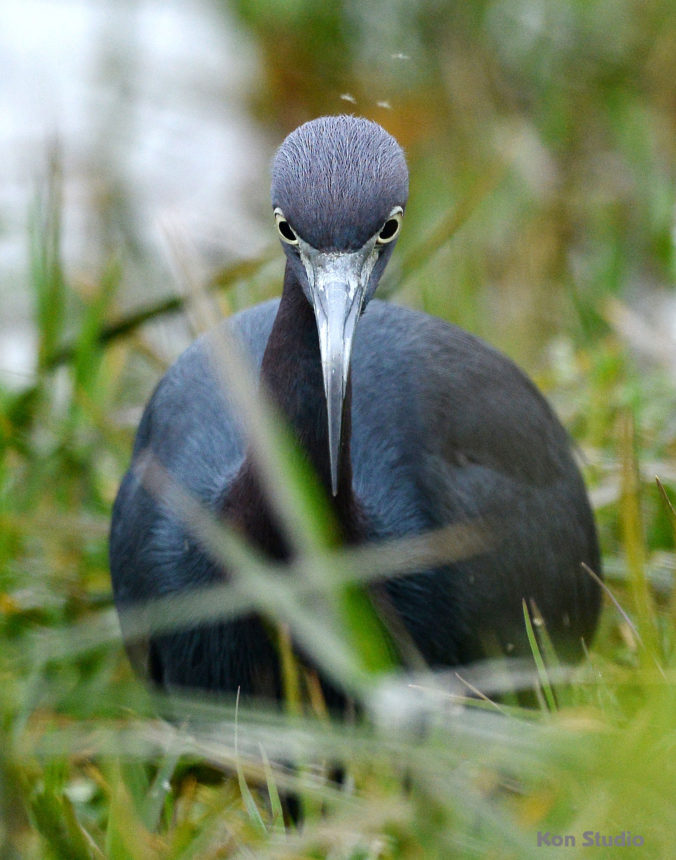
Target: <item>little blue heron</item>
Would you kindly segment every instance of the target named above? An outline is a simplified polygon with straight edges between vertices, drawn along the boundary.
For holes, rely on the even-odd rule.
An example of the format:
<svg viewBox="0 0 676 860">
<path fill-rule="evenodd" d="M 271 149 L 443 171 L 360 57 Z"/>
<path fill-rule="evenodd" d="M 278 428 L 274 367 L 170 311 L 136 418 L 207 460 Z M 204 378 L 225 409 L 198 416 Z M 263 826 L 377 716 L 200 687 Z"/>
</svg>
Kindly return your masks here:
<svg viewBox="0 0 676 860">
<path fill-rule="evenodd" d="M 432 667 L 453 666 L 483 658 L 491 641 L 506 653 L 528 654 L 522 601 L 537 607 L 557 648 L 568 658 L 577 659 L 594 632 L 600 605 L 600 589 L 582 565 L 599 572 L 600 560 L 593 515 L 565 431 L 535 386 L 510 360 L 467 332 L 427 315 L 372 298 L 399 234 L 408 196 L 408 171 L 403 153 L 396 140 L 375 122 L 350 116 L 330 116 L 307 122 L 288 135 L 273 159 L 271 198 L 276 227 L 286 258 L 282 297 L 242 311 L 223 323 L 245 349 L 325 489 L 347 544 L 417 535 L 451 524 L 478 520 L 492 525 L 494 541 L 473 557 L 389 579 L 384 587 L 389 607 L 410 646 Z M 286 561 L 290 552 L 256 476 L 256 464 L 214 368 L 204 337 L 185 351 L 159 383 L 142 417 L 132 457 L 137 464 L 148 450 L 173 478 L 271 558 Z M 252 613 L 233 619 L 196 623 L 174 630 L 152 631 L 128 644 L 136 668 L 165 690 L 180 687 L 280 698 L 282 689 L 277 651 L 269 622 Z M 224 573 L 175 514 L 145 486 L 133 464 L 122 483 L 113 510 L 110 557 L 114 594 L 124 630 L 125 612 L 136 604 L 223 581 Z"/>
</svg>

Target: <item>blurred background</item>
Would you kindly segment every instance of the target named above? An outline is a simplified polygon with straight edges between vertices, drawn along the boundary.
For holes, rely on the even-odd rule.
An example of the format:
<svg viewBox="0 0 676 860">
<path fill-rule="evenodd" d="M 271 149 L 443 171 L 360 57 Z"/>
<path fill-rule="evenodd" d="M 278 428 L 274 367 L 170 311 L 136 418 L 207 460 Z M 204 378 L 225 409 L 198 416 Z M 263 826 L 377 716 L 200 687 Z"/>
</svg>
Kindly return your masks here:
<svg viewBox="0 0 676 860">
<path fill-rule="evenodd" d="M 60 186 L 62 264 L 75 294 L 67 311 L 77 317 L 78 303 L 114 258 L 123 271 L 115 302 L 122 310 L 177 291 L 168 236 L 180 234 L 208 275 L 236 260 L 255 258 L 274 246 L 268 205 L 269 161 L 274 148 L 295 125 L 323 113 L 354 112 L 380 121 L 404 146 L 411 166 L 411 198 L 398 261 L 412 254 L 411 270 L 391 272 L 390 287 L 398 299 L 461 322 L 527 362 L 538 362 L 542 348 L 557 332 L 583 339 L 603 335 L 609 296 L 624 298 L 646 316 L 666 340 L 674 338 L 674 150 L 676 146 L 676 59 L 673 3 L 661 1 L 559 2 L 552 0 L 480 0 L 471 4 L 447 2 L 265 2 L 261 0 L 102 3 L 84 0 L 28 0 L 2 5 L 0 101 L 0 293 L 3 308 L 0 347 L 0 381 L 11 388 L 30 384 L 36 355 L 27 246 L 28 226 L 51 173 Z M 412 253 L 433 236 L 437 239 L 421 256 Z"/>
<path fill-rule="evenodd" d="M 13 744 L 37 714 L 82 720 L 138 700 L 110 609 L 107 534 L 111 503 L 129 459 L 132 437 L 143 404 L 164 369 L 196 335 L 184 297 L 195 284 L 208 287 L 223 314 L 279 293 L 283 266 L 268 201 L 270 159 L 283 137 L 297 125 L 321 114 L 347 112 L 372 117 L 398 138 L 408 157 L 412 186 L 402 234 L 380 294 L 461 324 L 510 354 L 544 390 L 580 447 L 600 526 L 608 582 L 626 597 L 627 612 L 653 630 L 654 647 L 674 654 L 674 519 L 653 481 L 657 473 L 671 494 L 676 486 L 676 4 L 671 0 L 390 0 L 287 0 L 22 0 L 0 0 L 0 716 Z M 643 665 L 637 638 L 616 613 L 605 613 L 598 642 L 599 659 L 624 668 Z M 60 635 L 91 618 L 97 624 L 93 651 L 74 638 L 34 638 L 48 629 Z M 4 760 L 0 751 L 0 811 L 17 820 L 16 845 L 26 836 L 13 791 L 2 793 Z M 38 765 L 23 781 L 32 791 Z"/>
</svg>

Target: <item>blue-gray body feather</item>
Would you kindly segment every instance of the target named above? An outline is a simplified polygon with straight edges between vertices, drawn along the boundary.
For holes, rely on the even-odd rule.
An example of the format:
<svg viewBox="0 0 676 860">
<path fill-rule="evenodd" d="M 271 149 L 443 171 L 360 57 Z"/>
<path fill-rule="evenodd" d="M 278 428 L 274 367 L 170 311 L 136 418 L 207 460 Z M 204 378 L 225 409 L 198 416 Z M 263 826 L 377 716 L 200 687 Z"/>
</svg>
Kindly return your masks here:
<svg viewBox="0 0 676 860">
<path fill-rule="evenodd" d="M 579 657 L 581 637 L 591 637 L 598 612 L 598 591 L 581 567 L 581 561 L 598 570 L 599 560 L 592 512 L 564 430 L 532 383 L 506 358 L 464 331 L 432 317 L 386 303 L 372 300 L 357 327 L 352 360 L 352 432 L 350 444 L 355 492 L 366 514 L 371 539 L 418 534 L 448 523 L 482 520 L 496 540 L 475 557 L 432 571 L 421 571 L 388 584 L 388 595 L 418 652 L 432 665 L 452 665 L 481 657 L 492 641 L 508 652 L 521 653 L 526 649 L 520 600 L 532 597 L 566 652 Z M 190 347 L 167 372 L 147 406 L 135 440 L 134 459 L 149 449 L 181 484 L 217 513 L 245 457 L 246 442 L 210 363 L 210 352 L 203 337 Z M 219 581 L 222 574 L 176 517 L 141 486 L 132 468 L 124 478 L 114 509 L 111 537 L 111 564 L 115 597 L 124 627 L 125 609 L 134 603 Z M 251 617 L 160 635 L 148 631 L 144 642 L 129 648 L 138 668 L 162 684 L 276 695 L 281 693 L 275 651 L 260 619 Z M 223 323 L 236 334 L 259 371 L 279 302 L 274 300 L 242 312 Z"/>
</svg>

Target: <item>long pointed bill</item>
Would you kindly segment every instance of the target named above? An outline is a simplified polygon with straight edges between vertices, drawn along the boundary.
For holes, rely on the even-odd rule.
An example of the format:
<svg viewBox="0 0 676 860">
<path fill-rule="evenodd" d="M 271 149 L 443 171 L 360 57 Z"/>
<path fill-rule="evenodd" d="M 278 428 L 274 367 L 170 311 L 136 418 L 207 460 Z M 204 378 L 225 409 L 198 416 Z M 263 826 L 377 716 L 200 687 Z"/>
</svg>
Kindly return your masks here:
<svg viewBox="0 0 676 860">
<path fill-rule="evenodd" d="M 327 405 L 330 466 L 332 494 L 336 495 L 338 491 L 338 473 L 341 448 L 341 435 L 344 400 L 349 373 L 352 344 L 356 325 L 360 315 L 367 283 L 372 268 L 367 248 L 356 252 L 324 254 L 315 251 L 306 262 L 318 331 L 324 387 Z"/>
</svg>

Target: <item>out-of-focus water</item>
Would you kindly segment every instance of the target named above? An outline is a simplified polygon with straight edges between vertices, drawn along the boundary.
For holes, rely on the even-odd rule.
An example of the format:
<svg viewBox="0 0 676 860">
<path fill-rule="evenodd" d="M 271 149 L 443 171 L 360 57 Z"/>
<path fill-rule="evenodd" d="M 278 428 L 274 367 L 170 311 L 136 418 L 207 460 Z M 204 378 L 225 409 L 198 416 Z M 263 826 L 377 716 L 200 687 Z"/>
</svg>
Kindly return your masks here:
<svg viewBox="0 0 676 860">
<path fill-rule="evenodd" d="M 125 276 L 121 301 L 131 303 L 174 290 L 170 236 L 180 236 L 195 252 L 195 258 L 209 266 L 238 257 L 256 255 L 271 237 L 267 198 L 269 157 L 275 141 L 266 140 L 248 114 L 247 101 L 261 67 L 254 41 L 227 16 L 226 4 L 209 0 L 4 0 L 0 0 L 0 384 L 20 387 L 33 381 L 35 344 L 29 276 L 29 214 L 39 191 L 45 188 L 50 152 L 57 152 L 63 176 L 63 256 L 70 280 L 97 284 L 110 256 L 122 252 Z M 626 315 L 617 325 L 626 341 L 644 354 L 654 343 L 671 345 L 671 350 L 660 347 L 658 361 L 675 362 L 676 308 L 672 290 L 655 290 L 643 285 L 631 302 L 637 314 L 632 323 Z M 398 53 L 403 24 L 389 38 L 378 17 L 371 22 L 372 39 L 362 39 L 380 60 L 409 67 L 409 54 Z M 519 27 L 508 29 L 500 43 L 516 63 L 518 52 L 545 25 L 533 16 L 537 3 Z M 534 158 L 522 139 L 516 162 L 526 174 Z M 659 337 L 641 337 L 641 323 L 659 331 Z M 360 110 L 349 102 L 335 104 L 332 109 Z M 506 14 L 515 4 L 502 3 L 495 6 Z M 542 176 L 541 159 L 529 175 Z M 403 43 L 414 54 L 416 43 Z"/>
<path fill-rule="evenodd" d="M 245 101 L 258 67 L 254 44 L 215 5 L 203 0 L 116 0 L 115 4 L 86 0 L 26 0 L 2 3 L 0 17 L 0 382 L 17 387 L 31 381 L 34 345 L 29 284 L 28 222 L 38 191 L 44 188 L 50 151 L 57 151 L 62 166 L 64 203 L 63 250 L 67 271 L 76 277 L 99 273 L 112 243 L 129 241 L 141 248 L 139 258 L 167 257 L 166 230 L 175 230 L 188 237 L 201 256 L 212 259 L 257 252 L 261 241 L 261 202 L 265 199 L 269 147 L 247 115 Z"/>
</svg>

